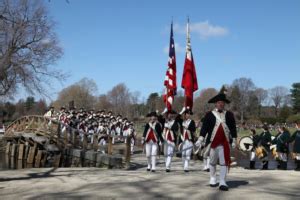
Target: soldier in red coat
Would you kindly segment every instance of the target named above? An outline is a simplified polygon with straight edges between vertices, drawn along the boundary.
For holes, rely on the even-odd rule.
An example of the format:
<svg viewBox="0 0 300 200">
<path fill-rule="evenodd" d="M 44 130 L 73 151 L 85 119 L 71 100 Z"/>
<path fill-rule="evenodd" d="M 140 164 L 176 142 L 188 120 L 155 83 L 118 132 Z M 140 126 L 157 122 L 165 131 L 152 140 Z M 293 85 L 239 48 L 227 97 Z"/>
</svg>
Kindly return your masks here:
<svg viewBox="0 0 300 200">
<path fill-rule="evenodd" d="M 210 158 L 210 187 L 216 187 L 219 185 L 219 190 L 227 191 L 228 187 L 226 183 L 226 176 L 231 163 L 230 156 L 230 144 L 232 145 L 232 149 L 236 147 L 236 141 L 237 135 L 235 119 L 233 113 L 225 110 L 225 104 L 230 102 L 226 97 L 226 90 L 224 86 L 218 95 L 210 99 L 208 103 L 215 103 L 215 109 L 207 113 L 203 121 L 203 125 L 200 132 L 200 136 L 197 142 L 196 141 L 196 146 L 200 146 L 206 137 L 205 145 L 208 151 L 206 151 Z M 220 180 L 218 185 L 216 175 L 216 166 L 218 162 L 220 166 Z"/>
<path fill-rule="evenodd" d="M 145 125 L 145 127 L 142 139 L 142 143 L 145 147 L 147 160 L 148 167 L 147 165 L 147 171 L 150 171 L 155 172 L 156 168 L 156 159 L 157 151 L 159 146 L 163 140 L 162 135 L 162 131 L 161 124 L 157 121 L 157 117 L 158 117 L 156 112 L 151 112 L 146 116 L 150 118 L 149 122 Z"/>
</svg>

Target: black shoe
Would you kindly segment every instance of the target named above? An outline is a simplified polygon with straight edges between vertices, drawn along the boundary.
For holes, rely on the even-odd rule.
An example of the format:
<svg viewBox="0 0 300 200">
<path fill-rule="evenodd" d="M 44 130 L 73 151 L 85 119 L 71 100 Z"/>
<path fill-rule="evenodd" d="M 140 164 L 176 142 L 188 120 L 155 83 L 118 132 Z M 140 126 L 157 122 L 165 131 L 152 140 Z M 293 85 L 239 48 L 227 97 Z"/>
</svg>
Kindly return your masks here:
<svg viewBox="0 0 300 200">
<path fill-rule="evenodd" d="M 170 169 L 166 169 L 166 172 L 170 172 Z"/>
<path fill-rule="evenodd" d="M 283 170 L 287 170 L 287 162 L 282 161 L 281 164 L 281 169 Z"/>
<path fill-rule="evenodd" d="M 295 171 L 300 171 L 300 160 L 295 160 L 295 162 L 296 166 Z"/>
<path fill-rule="evenodd" d="M 255 161 L 250 161 L 250 169 L 255 169 Z"/>
<path fill-rule="evenodd" d="M 155 171 L 156 170 L 152 170 L 153 174 Z"/>
<path fill-rule="evenodd" d="M 210 187 L 218 187 L 220 185 L 217 183 L 215 184 L 210 184 Z"/>
<path fill-rule="evenodd" d="M 268 161 L 267 161 L 263 163 L 263 167 L 262 170 L 268 170 Z"/>
<path fill-rule="evenodd" d="M 147 171 L 150 171 L 149 167 L 148 169 L 147 167 Z"/>
<path fill-rule="evenodd" d="M 185 173 L 188 173 L 190 171 L 188 170 L 184 170 Z"/>
<path fill-rule="evenodd" d="M 228 191 L 228 186 L 222 185 L 218 188 L 222 191 Z"/>
</svg>

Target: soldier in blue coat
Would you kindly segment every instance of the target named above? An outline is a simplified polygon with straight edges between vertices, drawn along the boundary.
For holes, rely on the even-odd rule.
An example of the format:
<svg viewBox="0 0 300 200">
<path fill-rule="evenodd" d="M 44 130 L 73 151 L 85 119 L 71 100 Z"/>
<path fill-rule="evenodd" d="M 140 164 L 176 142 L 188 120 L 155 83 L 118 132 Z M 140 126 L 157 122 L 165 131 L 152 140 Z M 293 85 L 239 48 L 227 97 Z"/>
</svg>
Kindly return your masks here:
<svg viewBox="0 0 300 200">
<path fill-rule="evenodd" d="M 293 152 L 295 156 L 296 171 L 300 171 L 300 120 L 296 122 L 296 129 L 297 129 L 293 134 L 290 139 L 290 142 L 294 142 L 293 148 Z"/>
</svg>

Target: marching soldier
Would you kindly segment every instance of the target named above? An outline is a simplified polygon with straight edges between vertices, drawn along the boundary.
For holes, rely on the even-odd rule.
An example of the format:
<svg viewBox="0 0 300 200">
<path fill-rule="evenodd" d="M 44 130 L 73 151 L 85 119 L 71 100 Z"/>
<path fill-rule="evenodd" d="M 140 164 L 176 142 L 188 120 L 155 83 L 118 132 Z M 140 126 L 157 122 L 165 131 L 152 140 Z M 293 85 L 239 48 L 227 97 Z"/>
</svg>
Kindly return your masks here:
<svg viewBox="0 0 300 200">
<path fill-rule="evenodd" d="M 288 143 L 290 139 L 290 134 L 288 130 L 283 126 L 282 126 L 278 128 L 279 132 L 278 134 L 272 142 L 272 143 L 276 144 L 276 150 L 278 154 L 279 158 L 278 163 L 279 161 L 279 169 L 287 170 L 287 160 L 289 149 L 289 143 Z"/>
<path fill-rule="evenodd" d="M 219 189 L 223 191 L 228 191 L 228 187 L 226 183 L 226 178 L 227 172 L 231 162 L 230 157 L 230 138 L 232 142 L 232 148 L 236 148 L 236 141 L 237 135 L 235 119 L 233 113 L 225 110 L 225 104 L 231 103 L 226 97 L 226 90 L 224 86 L 223 86 L 220 92 L 214 97 L 207 102 L 215 104 L 215 109 L 207 113 L 204 118 L 202 127 L 200 132 L 200 136 L 197 142 L 196 141 L 196 146 L 200 147 L 207 134 L 205 145 L 210 158 L 210 183 L 209 181 L 211 187 L 216 187 L 219 185 Z M 219 161 L 220 167 L 220 181 L 218 185 L 217 181 L 216 174 L 216 166 Z"/>
<path fill-rule="evenodd" d="M 300 171 L 300 120 L 296 122 L 296 129 L 297 129 L 291 137 L 290 140 L 290 142 L 294 142 L 293 149 L 294 157 L 295 159 L 296 169 L 294 170 L 299 171 Z"/>
<path fill-rule="evenodd" d="M 187 172 L 189 172 L 189 161 L 190 161 L 193 148 L 194 136 L 196 129 L 195 121 L 191 119 L 191 115 L 193 115 L 193 114 L 192 110 L 188 107 L 187 107 L 183 114 L 183 120 L 184 120 L 182 124 L 183 128 L 180 139 L 182 148 L 183 149 L 182 154 L 182 159 L 184 167 L 184 171 Z"/>
<path fill-rule="evenodd" d="M 147 160 L 148 167 L 147 165 L 147 171 L 150 171 L 155 172 L 156 168 L 156 159 L 157 151 L 159 147 L 158 145 L 163 141 L 162 135 L 162 131 L 160 123 L 157 120 L 157 113 L 155 112 L 151 112 L 146 116 L 150 118 L 149 123 L 146 124 L 145 127 L 142 139 L 142 144 L 146 146 L 145 147 Z"/>
<path fill-rule="evenodd" d="M 268 169 L 268 165 L 269 155 L 268 155 L 270 151 L 270 147 L 272 139 L 271 138 L 271 133 L 269 131 L 268 125 L 266 124 L 265 123 L 263 127 L 263 131 L 260 135 L 259 140 L 259 145 L 263 147 L 266 151 L 267 155 L 263 158 L 262 157 L 262 161 L 263 167 L 262 168 L 263 170 L 267 170 Z"/>
<path fill-rule="evenodd" d="M 54 116 L 54 108 L 55 107 L 51 106 L 48 111 L 44 114 L 44 117 L 53 118 Z"/>
<path fill-rule="evenodd" d="M 170 172 L 172 158 L 174 154 L 175 145 L 177 144 L 177 134 L 180 128 L 180 126 L 176 120 L 174 115 L 178 115 L 177 114 L 175 111 L 171 110 L 171 111 L 166 112 L 166 119 L 164 124 L 163 135 L 162 134 L 164 141 L 164 154 L 165 158 L 166 172 Z"/>
</svg>

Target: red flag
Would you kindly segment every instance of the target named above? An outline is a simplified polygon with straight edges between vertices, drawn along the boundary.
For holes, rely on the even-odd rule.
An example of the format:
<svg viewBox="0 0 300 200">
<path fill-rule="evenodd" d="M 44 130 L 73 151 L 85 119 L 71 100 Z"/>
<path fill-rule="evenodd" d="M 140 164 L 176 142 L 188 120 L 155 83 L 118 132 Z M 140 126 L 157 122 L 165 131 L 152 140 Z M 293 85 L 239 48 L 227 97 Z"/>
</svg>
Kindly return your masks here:
<svg viewBox="0 0 300 200">
<path fill-rule="evenodd" d="M 176 62 L 175 49 L 175 45 L 173 35 L 173 23 L 171 23 L 170 43 L 169 46 L 169 55 L 168 66 L 164 83 L 165 87 L 164 101 L 169 112 L 172 108 L 172 104 L 173 104 L 174 97 L 176 94 L 177 89 L 176 76 Z"/>
<path fill-rule="evenodd" d="M 186 55 L 182 80 L 182 87 L 185 91 L 185 107 L 190 107 L 191 110 L 193 107 L 193 94 L 198 88 L 197 77 L 194 62 L 193 57 L 190 40 L 189 26 L 189 22 L 188 20 L 187 27 L 187 38 Z"/>
</svg>

